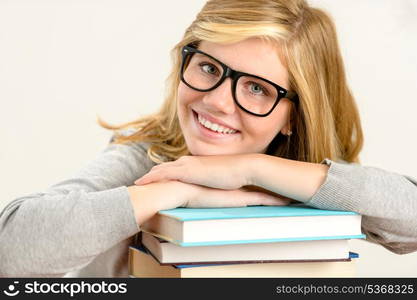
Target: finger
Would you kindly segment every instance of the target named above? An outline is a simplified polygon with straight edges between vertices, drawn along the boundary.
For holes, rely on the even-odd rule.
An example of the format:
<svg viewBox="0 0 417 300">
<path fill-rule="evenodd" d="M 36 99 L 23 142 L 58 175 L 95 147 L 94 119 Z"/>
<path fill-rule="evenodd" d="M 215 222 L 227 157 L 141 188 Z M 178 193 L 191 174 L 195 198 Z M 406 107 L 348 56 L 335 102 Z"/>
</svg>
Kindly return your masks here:
<svg viewBox="0 0 417 300">
<path fill-rule="evenodd" d="M 244 195 L 242 195 L 245 201 L 246 205 L 258 205 L 277 206 L 283 206 L 288 205 L 290 201 L 283 199 L 279 197 L 260 192 L 244 192 Z"/>
<path fill-rule="evenodd" d="M 170 179 L 168 178 L 167 177 L 166 172 L 162 172 L 161 170 L 154 170 L 149 172 L 134 182 L 135 185 L 143 185 L 148 184 L 152 182 L 160 181 L 166 179 Z"/>
<path fill-rule="evenodd" d="M 239 190 L 248 191 L 260 192 L 271 195 L 272 196 L 279 197 L 277 198 L 290 200 L 292 199 L 286 197 L 282 195 L 268 190 L 258 186 L 252 185 L 247 185 L 249 186 L 244 186 Z"/>
<path fill-rule="evenodd" d="M 250 205 L 260 205 L 281 206 L 288 205 L 289 201 L 260 192 L 251 192 L 239 190 L 225 190 L 208 188 L 204 187 L 199 187 L 202 191 L 197 198 L 193 200 L 186 205 L 189 207 L 244 207 Z"/>
<path fill-rule="evenodd" d="M 176 168 L 162 168 L 160 169 L 152 170 L 134 182 L 135 185 L 143 185 L 148 184 L 152 182 L 156 182 L 166 180 L 176 180 L 181 181 L 183 180 L 183 176 L 181 172 Z"/>
<path fill-rule="evenodd" d="M 133 183 L 136 185 L 143 185 L 149 183 L 148 181 L 147 183 L 147 179 L 146 175 L 144 175 L 138 179 Z"/>
<path fill-rule="evenodd" d="M 192 199 L 187 203 L 187 207 L 211 208 L 218 207 L 234 207 L 245 206 L 244 202 L 241 198 L 237 197 L 236 190 L 224 190 L 200 186 L 196 186 L 199 190 L 198 196 L 194 199 Z"/>
<path fill-rule="evenodd" d="M 133 183 L 136 185 L 145 185 L 150 183 L 153 181 L 147 181 L 147 179 L 146 179 L 142 177 L 143 178 L 138 179 Z"/>
<path fill-rule="evenodd" d="M 160 169 L 158 168 L 169 167 L 174 166 L 178 163 L 175 161 L 171 161 L 169 162 L 165 162 L 155 165 L 151 168 L 151 170 Z"/>
<path fill-rule="evenodd" d="M 291 201 L 278 198 L 274 197 L 266 197 L 268 198 L 261 199 L 260 203 L 255 205 L 273 206 L 285 206 L 289 205 Z M 252 204 L 247 204 L 250 205 Z"/>
<path fill-rule="evenodd" d="M 137 179 L 134 183 L 134 184 L 139 185 L 147 184 L 153 181 L 152 179 L 156 171 L 166 170 L 166 164 L 169 164 L 167 163 L 161 163 L 161 164 L 153 166 L 148 173 L 145 174 L 141 177 Z"/>
</svg>

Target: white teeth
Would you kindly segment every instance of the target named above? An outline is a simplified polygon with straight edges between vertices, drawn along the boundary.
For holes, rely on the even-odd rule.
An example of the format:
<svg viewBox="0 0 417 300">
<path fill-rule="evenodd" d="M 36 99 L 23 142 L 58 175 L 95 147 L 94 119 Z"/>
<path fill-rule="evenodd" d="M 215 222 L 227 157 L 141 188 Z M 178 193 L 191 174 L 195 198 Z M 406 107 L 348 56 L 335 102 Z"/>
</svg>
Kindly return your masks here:
<svg viewBox="0 0 417 300">
<path fill-rule="evenodd" d="M 229 129 L 224 127 L 220 125 L 215 123 L 211 123 L 211 122 L 198 115 L 198 119 L 201 124 L 205 127 L 210 129 L 213 131 L 220 132 L 218 133 L 232 134 L 238 132 L 235 130 Z"/>
</svg>

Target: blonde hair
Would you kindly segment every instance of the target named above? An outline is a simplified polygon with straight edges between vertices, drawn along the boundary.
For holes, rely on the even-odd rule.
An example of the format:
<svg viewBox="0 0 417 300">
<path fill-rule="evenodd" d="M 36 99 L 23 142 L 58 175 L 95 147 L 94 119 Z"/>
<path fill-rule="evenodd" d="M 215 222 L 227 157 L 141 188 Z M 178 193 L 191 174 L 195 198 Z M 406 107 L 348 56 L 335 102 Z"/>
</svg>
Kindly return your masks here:
<svg viewBox="0 0 417 300">
<path fill-rule="evenodd" d="M 358 155 L 363 145 L 363 135 L 358 110 L 354 99 L 347 85 L 343 62 L 340 52 L 334 23 L 324 10 L 311 7 L 303 0 L 209 0 L 185 32 L 183 38 L 171 51 L 173 67 L 166 81 L 166 96 L 162 106 L 158 112 L 118 126 L 111 126 L 98 118 L 99 125 L 115 131 L 115 143 L 137 142 L 141 141 L 151 143 L 147 153 L 151 160 L 157 163 L 165 161 L 175 160 L 184 155 L 190 155 L 180 127 L 177 112 L 177 91 L 180 80 L 181 48 L 190 43 L 198 44 L 201 40 L 219 43 L 234 43 L 249 38 L 256 37 L 276 44 L 278 52 L 289 73 L 290 89 L 296 92 L 299 98 L 299 106 L 292 106 L 291 115 L 291 128 L 293 135 L 289 138 L 279 133 L 269 145 L 266 154 L 302 161 L 318 163 L 325 158 L 359 163 Z M 137 129 L 132 135 L 124 136 L 117 133 L 126 128 Z"/>
</svg>

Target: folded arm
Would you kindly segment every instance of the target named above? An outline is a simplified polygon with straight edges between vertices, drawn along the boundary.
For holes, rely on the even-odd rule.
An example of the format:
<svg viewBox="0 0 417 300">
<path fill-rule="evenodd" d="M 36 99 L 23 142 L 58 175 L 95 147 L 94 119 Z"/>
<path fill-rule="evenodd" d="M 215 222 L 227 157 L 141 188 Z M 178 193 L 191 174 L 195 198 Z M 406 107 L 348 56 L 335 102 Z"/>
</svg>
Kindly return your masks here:
<svg viewBox="0 0 417 300">
<path fill-rule="evenodd" d="M 78 270 L 89 264 L 98 255 L 125 239 L 135 234 L 139 229 L 136 221 L 127 186 L 132 185 L 134 180 L 148 171 L 151 167 L 143 158 L 147 156 L 145 150 L 138 146 L 116 145 L 110 145 L 92 161 L 79 171 L 68 179 L 53 185 L 43 192 L 30 194 L 11 201 L 0 213 L 0 276 L 15 277 L 59 277 L 71 271 Z"/>
<path fill-rule="evenodd" d="M 380 244 L 391 251 L 400 254 L 409 253 L 417 250 L 417 181 L 410 177 L 373 167 L 364 166 L 354 163 L 341 163 L 326 159 L 320 164 L 302 162 L 256 153 L 254 167 L 250 171 L 252 184 L 256 185 L 287 197 L 303 202 L 307 205 L 323 209 L 354 211 L 362 215 L 362 229 L 367 236 L 367 240 Z"/>
</svg>

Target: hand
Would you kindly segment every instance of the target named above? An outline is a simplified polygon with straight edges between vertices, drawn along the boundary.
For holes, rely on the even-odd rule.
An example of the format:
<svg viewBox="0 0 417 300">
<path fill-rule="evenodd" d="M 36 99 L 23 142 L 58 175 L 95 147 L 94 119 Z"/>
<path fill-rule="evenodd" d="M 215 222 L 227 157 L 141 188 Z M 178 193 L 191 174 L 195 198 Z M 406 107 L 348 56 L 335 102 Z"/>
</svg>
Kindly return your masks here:
<svg viewBox="0 0 417 300">
<path fill-rule="evenodd" d="M 162 181 L 141 186 L 130 186 L 128 189 L 136 220 L 139 226 L 150 218 L 160 210 L 170 209 L 178 207 L 238 207 L 252 205 L 287 205 L 290 200 L 258 191 L 251 191 L 246 189 L 226 190 L 205 187 L 197 185 L 185 183 L 178 181 Z"/>
<path fill-rule="evenodd" d="M 251 173 L 248 168 L 254 160 L 252 154 L 241 154 L 237 155 L 196 156 L 181 156 L 177 161 L 163 163 L 154 167 L 146 174 L 134 182 L 137 185 L 144 185 L 153 182 L 165 180 L 177 180 L 186 183 L 190 183 L 208 187 L 222 189 L 226 190 L 237 189 L 250 184 L 249 174 Z"/>
<path fill-rule="evenodd" d="M 261 191 L 253 191 L 249 189 L 242 188 L 233 190 L 225 190 L 201 186 L 197 186 L 197 195 L 186 202 L 184 206 L 187 207 L 197 207 L 201 208 L 214 207 L 243 207 L 253 205 L 282 206 L 287 205 L 292 201 L 290 199 L 269 193 L 265 193 Z"/>
</svg>

